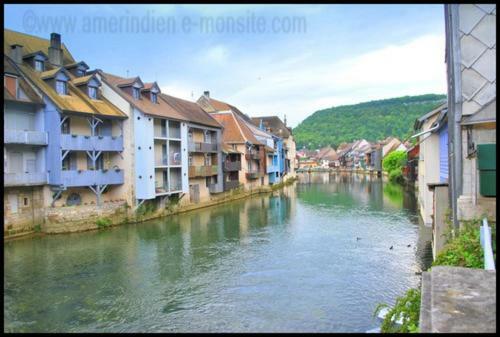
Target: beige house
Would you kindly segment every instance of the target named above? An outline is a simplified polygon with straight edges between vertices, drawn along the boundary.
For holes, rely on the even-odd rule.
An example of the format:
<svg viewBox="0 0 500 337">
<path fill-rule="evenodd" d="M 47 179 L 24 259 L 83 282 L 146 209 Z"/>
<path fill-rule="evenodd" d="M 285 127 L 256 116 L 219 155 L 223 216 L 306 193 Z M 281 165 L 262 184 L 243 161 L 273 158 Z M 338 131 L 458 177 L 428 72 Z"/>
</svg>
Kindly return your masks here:
<svg viewBox="0 0 500 337">
<path fill-rule="evenodd" d="M 429 188 L 428 184 L 433 184 L 439 182 L 439 159 L 439 134 L 433 133 L 431 129 L 447 105 L 444 104 L 422 116 L 415 121 L 414 129 L 421 134 L 418 139 L 420 148 L 419 152 L 418 173 L 418 199 L 420 214 L 426 226 L 432 225 L 434 212 L 433 207 L 433 191 Z"/>
</svg>

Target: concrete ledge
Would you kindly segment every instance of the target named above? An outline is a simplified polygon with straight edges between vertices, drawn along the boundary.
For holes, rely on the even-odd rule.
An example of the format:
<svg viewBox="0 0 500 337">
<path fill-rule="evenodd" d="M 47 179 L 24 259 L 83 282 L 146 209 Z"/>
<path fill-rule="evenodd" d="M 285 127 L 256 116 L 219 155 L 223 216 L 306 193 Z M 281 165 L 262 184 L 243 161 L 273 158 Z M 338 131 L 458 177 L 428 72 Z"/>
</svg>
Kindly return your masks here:
<svg viewBox="0 0 500 337">
<path fill-rule="evenodd" d="M 491 332 L 496 332 L 496 271 L 489 271 L 482 269 L 442 266 L 432 267 L 431 273 L 423 273 L 430 275 L 422 277 L 422 297 L 420 323 L 420 332 L 443 332 L 447 333 L 454 332 Z"/>
</svg>

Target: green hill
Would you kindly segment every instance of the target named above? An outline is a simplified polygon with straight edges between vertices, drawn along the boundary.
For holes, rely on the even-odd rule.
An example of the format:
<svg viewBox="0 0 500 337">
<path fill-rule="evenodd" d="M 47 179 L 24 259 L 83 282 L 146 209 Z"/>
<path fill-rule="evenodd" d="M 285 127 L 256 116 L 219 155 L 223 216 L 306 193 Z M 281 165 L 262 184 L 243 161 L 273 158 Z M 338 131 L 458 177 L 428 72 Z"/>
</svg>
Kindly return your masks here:
<svg viewBox="0 0 500 337">
<path fill-rule="evenodd" d="M 297 150 L 305 145 L 308 149 L 314 149 L 325 146 L 330 145 L 336 148 L 341 142 L 350 142 L 357 139 L 365 139 L 369 141 L 376 141 L 392 136 L 403 139 L 412 134 L 415 119 L 446 101 L 446 95 L 427 94 L 416 96 L 407 96 L 389 99 L 372 101 L 351 105 L 339 106 L 317 111 L 300 123 L 293 131 L 297 146 Z"/>
</svg>

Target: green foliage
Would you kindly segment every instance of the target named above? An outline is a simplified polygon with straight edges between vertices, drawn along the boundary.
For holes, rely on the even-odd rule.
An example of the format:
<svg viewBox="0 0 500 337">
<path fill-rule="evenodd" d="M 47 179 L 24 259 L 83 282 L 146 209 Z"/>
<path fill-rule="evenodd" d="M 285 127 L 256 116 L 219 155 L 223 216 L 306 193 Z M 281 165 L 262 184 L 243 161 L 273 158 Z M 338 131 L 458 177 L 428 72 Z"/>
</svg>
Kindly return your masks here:
<svg viewBox="0 0 500 337">
<path fill-rule="evenodd" d="M 34 229 L 34 231 L 38 233 L 41 232 L 41 226 L 40 224 L 36 224 L 33 229 Z"/>
<path fill-rule="evenodd" d="M 381 329 L 381 333 L 401 333 L 418 332 L 421 296 L 421 291 L 418 289 L 410 288 L 403 297 L 398 297 L 394 306 L 389 311 L 382 322 Z M 377 315 L 382 308 L 389 307 L 387 304 L 379 304 L 375 310 L 374 315 Z M 402 319 L 402 324 L 397 326 L 394 322 L 400 318 Z"/>
<path fill-rule="evenodd" d="M 293 130 L 294 136 L 298 149 L 304 146 L 310 149 L 315 149 L 330 145 L 336 148 L 341 142 L 351 142 L 357 139 L 365 139 L 369 141 L 376 141 L 391 136 L 404 139 L 412 134 L 415 119 L 428 112 L 445 101 L 446 95 L 427 94 L 418 96 L 410 96 L 366 102 L 353 105 L 339 106 L 317 111 L 303 121 Z"/>
<path fill-rule="evenodd" d="M 156 207 L 154 203 L 151 201 L 146 201 L 138 207 L 136 211 L 136 216 L 138 217 L 142 217 L 152 213 L 156 211 Z"/>
<path fill-rule="evenodd" d="M 405 151 L 394 151 L 390 153 L 383 159 L 382 165 L 384 170 L 388 172 L 390 172 L 394 170 L 401 170 L 401 169 L 405 164 L 407 159 L 407 155 Z"/>
<path fill-rule="evenodd" d="M 389 172 L 388 178 L 390 182 L 395 183 L 402 184 L 404 181 L 403 175 L 400 169 L 396 169 Z"/>
<path fill-rule="evenodd" d="M 97 218 L 96 224 L 99 229 L 103 229 L 108 227 L 111 226 L 112 223 L 110 219 L 106 218 L 99 218 L 98 220 Z"/>
<path fill-rule="evenodd" d="M 433 262 L 432 266 L 442 265 L 466 267 L 471 268 L 484 268 L 484 255 L 480 240 L 480 228 L 481 220 L 472 220 L 463 222 L 457 235 L 453 238 L 449 239 L 446 244 Z M 495 224 L 490 224 L 492 231 L 492 245 L 495 261 L 496 259 L 496 228 Z"/>
</svg>

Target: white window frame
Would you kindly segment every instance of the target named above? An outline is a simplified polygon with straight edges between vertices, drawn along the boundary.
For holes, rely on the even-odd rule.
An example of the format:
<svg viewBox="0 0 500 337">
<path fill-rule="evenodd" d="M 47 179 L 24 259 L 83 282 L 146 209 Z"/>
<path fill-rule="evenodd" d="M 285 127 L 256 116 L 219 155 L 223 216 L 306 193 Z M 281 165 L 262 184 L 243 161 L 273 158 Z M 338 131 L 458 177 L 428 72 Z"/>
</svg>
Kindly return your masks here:
<svg viewBox="0 0 500 337">
<path fill-rule="evenodd" d="M 157 103 L 158 103 L 157 97 L 157 93 L 153 93 L 152 91 L 151 96 L 151 102 L 156 104 Z"/>
<path fill-rule="evenodd" d="M 44 61 L 40 60 L 36 60 L 35 58 L 35 70 L 39 72 L 43 72 L 45 69 Z M 42 65 L 41 66 L 39 70 L 38 65 Z"/>
<path fill-rule="evenodd" d="M 57 80 L 56 78 L 56 92 L 60 95 L 67 95 L 68 90 L 67 86 L 67 82 L 62 80 Z M 63 92 L 61 94 L 59 84 L 63 84 L 62 85 Z"/>
<path fill-rule="evenodd" d="M 140 97 L 140 89 L 135 87 L 133 87 L 132 90 L 132 95 L 134 99 L 139 99 Z"/>
<path fill-rule="evenodd" d="M 88 95 L 91 99 L 95 99 L 96 101 L 97 97 L 98 92 L 97 87 L 89 86 L 88 89 Z"/>
</svg>

